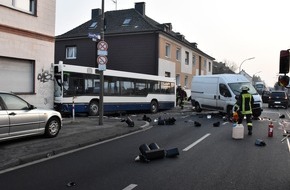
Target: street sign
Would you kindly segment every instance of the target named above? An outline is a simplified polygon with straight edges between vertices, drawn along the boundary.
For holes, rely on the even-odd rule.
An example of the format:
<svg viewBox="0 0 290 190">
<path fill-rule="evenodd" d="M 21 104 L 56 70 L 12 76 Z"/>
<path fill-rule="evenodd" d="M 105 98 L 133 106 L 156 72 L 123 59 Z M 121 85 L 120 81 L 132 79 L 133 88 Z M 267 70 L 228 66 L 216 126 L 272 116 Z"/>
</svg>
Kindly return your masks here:
<svg viewBox="0 0 290 190">
<path fill-rule="evenodd" d="M 105 56 L 98 56 L 97 59 L 97 63 L 103 65 L 101 64 L 106 64 L 108 61 L 107 57 Z"/>
<path fill-rule="evenodd" d="M 94 34 L 96 33 L 88 33 L 88 37 L 91 38 L 92 38 L 93 41 L 97 41 L 97 39 L 101 39 L 101 37 L 99 33 Z"/>
<path fill-rule="evenodd" d="M 98 50 L 103 50 L 103 51 L 108 49 L 108 44 L 104 41 L 100 41 L 97 45 Z"/>
<path fill-rule="evenodd" d="M 108 55 L 108 51 L 104 50 L 98 50 L 98 55 L 101 56 L 107 56 Z"/>
</svg>

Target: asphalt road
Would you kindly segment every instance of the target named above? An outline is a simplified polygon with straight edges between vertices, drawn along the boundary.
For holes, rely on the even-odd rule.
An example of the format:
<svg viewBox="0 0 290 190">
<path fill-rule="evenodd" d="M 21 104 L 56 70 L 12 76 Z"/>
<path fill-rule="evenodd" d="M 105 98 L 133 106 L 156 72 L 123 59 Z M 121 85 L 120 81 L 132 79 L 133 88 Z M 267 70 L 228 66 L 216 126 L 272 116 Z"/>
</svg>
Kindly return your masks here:
<svg viewBox="0 0 290 190">
<path fill-rule="evenodd" d="M 108 190 L 153 189 L 166 190 L 170 189 L 179 190 L 193 190 L 197 189 L 208 190 L 246 189 L 265 190 L 284 190 L 290 188 L 289 157 L 289 151 L 286 141 L 280 142 L 283 137 L 279 116 L 285 113 L 287 122 L 290 114 L 282 109 L 265 110 L 260 120 L 253 121 L 254 127 L 252 136 L 245 135 L 245 139 L 239 140 L 232 139 L 232 124 L 224 121 L 218 116 L 200 115 L 172 113 L 177 120 L 175 125 L 155 125 L 149 130 L 88 148 L 83 150 L 51 159 L 0 175 L 1 189 L 10 190 L 14 189 L 47 190 L 78 189 L 87 190 L 100 189 Z M 149 144 L 155 142 L 162 148 L 167 149 L 175 147 L 179 149 L 180 155 L 176 158 L 167 158 L 150 161 L 150 163 L 136 162 L 135 157 L 140 154 L 139 146 L 145 143 Z M 267 134 L 268 125 L 271 120 L 274 124 L 274 136 L 270 138 Z M 263 147 L 256 146 L 255 142 L 258 138 L 264 140 L 267 145 Z M 201 127 L 194 127 L 193 121 L 201 122 Z M 218 121 L 222 124 L 218 127 L 213 127 L 213 123 Z"/>
</svg>

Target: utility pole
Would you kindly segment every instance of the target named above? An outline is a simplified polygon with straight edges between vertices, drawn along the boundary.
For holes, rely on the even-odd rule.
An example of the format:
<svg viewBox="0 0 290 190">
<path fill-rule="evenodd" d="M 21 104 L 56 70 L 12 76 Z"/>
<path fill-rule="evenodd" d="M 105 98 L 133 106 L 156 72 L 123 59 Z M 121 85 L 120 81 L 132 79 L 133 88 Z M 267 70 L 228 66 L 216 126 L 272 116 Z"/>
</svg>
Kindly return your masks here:
<svg viewBox="0 0 290 190">
<path fill-rule="evenodd" d="M 103 70 L 100 70 L 100 92 L 99 109 L 99 125 L 103 125 L 103 116 L 104 112 L 103 105 L 104 87 L 104 77 Z M 104 41 L 104 26 L 105 28 L 104 23 L 105 25 L 104 21 L 105 19 L 104 12 L 104 0 L 102 0 L 102 9 L 101 26 L 101 40 Z"/>
</svg>

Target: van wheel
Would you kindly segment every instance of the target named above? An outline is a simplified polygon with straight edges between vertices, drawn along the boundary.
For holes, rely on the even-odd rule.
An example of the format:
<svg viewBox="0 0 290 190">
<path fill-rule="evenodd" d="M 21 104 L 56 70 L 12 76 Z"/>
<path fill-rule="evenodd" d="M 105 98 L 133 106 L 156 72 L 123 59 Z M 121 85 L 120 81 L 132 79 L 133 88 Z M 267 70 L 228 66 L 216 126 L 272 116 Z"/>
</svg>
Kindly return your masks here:
<svg viewBox="0 0 290 190">
<path fill-rule="evenodd" d="M 158 111 L 158 104 L 156 100 L 152 100 L 150 105 L 150 109 L 151 113 L 157 113 Z"/>
<path fill-rule="evenodd" d="M 201 112 L 202 110 L 199 103 L 197 102 L 195 102 L 195 108 L 196 112 Z"/>
<path fill-rule="evenodd" d="M 227 109 L 227 114 L 229 118 L 232 117 L 233 113 L 233 106 L 228 106 Z"/>
<path fill-rule="evenodd" d="M 89 115 L 92 116 L 97 116 L 99 113 L 99 106 L 98 101 L 91 101 L 91 103 L 89 105 Z"/>
</svg>

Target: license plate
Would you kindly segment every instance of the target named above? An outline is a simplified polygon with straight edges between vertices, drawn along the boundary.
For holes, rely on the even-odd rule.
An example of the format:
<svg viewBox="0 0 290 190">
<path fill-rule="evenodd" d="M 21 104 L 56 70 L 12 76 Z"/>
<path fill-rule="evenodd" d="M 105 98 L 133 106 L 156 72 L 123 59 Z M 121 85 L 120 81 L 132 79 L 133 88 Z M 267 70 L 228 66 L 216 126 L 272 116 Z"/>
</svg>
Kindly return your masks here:
<svg viewBox="0 0 290 190">
<path fill-rule="evenodd" d="M 282 103 L 280 101 L 275 101 L 274 103 L 278 104 Z"/>
</svg>

